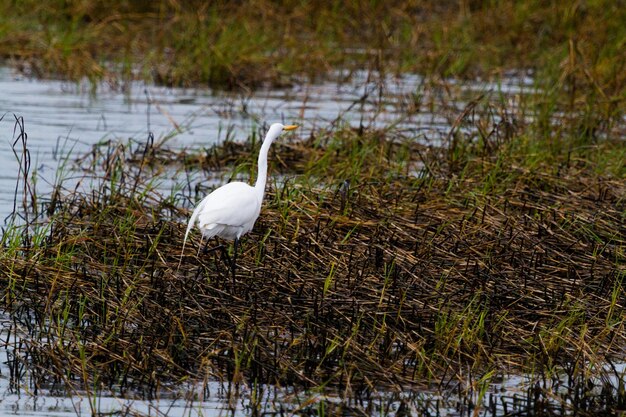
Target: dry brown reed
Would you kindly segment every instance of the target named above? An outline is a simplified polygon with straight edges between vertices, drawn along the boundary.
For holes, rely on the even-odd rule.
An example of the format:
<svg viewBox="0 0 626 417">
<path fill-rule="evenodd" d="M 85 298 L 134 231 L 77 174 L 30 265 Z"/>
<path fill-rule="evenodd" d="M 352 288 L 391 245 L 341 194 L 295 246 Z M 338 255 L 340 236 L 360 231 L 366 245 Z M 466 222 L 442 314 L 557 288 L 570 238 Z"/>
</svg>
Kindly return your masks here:
<svg viewBox="0 0 626 417">
<path fill-rule="evenodd" d="M 247 160 L 253 151 L 251 144 L 225 146 L 199 156 L 140 146 L 94 148 L 92 165 L 105 174 L 99 187 L 88 193 L 58 194 L 43 236 L 4 253 L 2 264 L 3 302 L 23 340 L 11 363 L 17 379 L 28 368 L 37 387 L 56 385 L 157 391 L 162 385 L 205 378 L 238 382 L 336 388 L 352 396 L 383 386 L 395 390 L 468 379 L 491 370 L 549 372 L 560 366 L 575 373 L 623 354 L 625 344 L 624 311 L 625 181 L 599 177 L 583 163 L 553 174 L 517 166 L 514 157 L 502 161 L 503 148 L 466 157 L 463 168 L 449 162 L 450 148 L 429 148 L 406 140 L 390 131 L 344 129 L 314 133 L 307 141 L 277 146 L 278 170 L 293 175 L 269 188 L 267 201 L 256 227 L 244 241 L 238 258 L 236 285 L 231 288 L 227 242 L 202 242 L 194 235 L 181 267 L 177 267 L 188 210 L 181 210 L 178 203 L 146 188 L 149 167 L 193 159 L 209 164 L 225 152 L 237 160 Z M 21 233 L 34 233 L 33 225 Z"/>
</svg>

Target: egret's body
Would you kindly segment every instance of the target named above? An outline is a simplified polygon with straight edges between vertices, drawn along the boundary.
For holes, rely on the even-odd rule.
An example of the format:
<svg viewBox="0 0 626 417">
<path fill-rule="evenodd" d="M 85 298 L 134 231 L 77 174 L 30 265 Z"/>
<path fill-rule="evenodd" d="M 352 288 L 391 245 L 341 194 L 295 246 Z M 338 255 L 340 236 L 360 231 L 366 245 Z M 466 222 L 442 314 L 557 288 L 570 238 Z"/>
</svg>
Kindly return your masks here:
<svg viewBox="0 0 626 417">
<path fill-rule="evenodd" d="M 298 127 L 294 125 L 285 126 L 279 123 L 271 124 L 260 150 L 258 160 L 258 173 L 256 182 L 254 186 L 241 182 L 232 182 L 219 187 L 204 198 L 194 210 L 188 224 L 183 243 L 183 251 L 190 230 L 196 223 L 204 238 L 209 239 L 216 236 L 229 240 L 235 240 L 235 256 L 236 256 L 238 240 L 252 229 L 260 213 L 267 179 L 267 158 L 269 149 L 273 141 L 285 130 L 292 130 Z M 235 263 L 233 259 L 233 280 Z"/>
<path fill-rule="evenodd" d="M 242 182 L 231 182 L 217 189 L 205 197 L 196 208 L 193 213 L 188 226 L 187 233 L 196 221 L 203 237 L 209 239 L 216 236 L 229 240 L 239 239 L 243 235 L 250 231 L 259 215 L 264 194 L 258 192 L 254 187 Z"/>
</svg>

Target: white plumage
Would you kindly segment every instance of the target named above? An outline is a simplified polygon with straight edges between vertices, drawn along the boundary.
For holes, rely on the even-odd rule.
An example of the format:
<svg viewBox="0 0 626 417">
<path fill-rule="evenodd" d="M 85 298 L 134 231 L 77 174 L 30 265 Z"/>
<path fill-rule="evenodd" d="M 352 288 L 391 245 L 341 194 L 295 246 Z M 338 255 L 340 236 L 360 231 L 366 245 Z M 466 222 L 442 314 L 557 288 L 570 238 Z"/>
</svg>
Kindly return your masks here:
<svg viewBox="0 0 626 417">
<path fill-rule="evenodd" d="M 208 239 L 217 236 L 230 240 L 237 239 L 251 230 L 260 213 L 263 196 L 256 193 L 254 187 L 242 182 L 231 182 L 217 189 L 205 197 L 196 208 L 193 213 L 188 225 L 187 233 L 196 222 L 204 238 Z"/>
<path fill-rule="evenodd" d="M 251 230 L 260 213 L 264 194 L 267 176 L 267 158 L 269 149 L 272 143 L 283 131 L 297 129 L 296 125 L 283 125 L 278 122 L 270 126 L 260 150 L 258 160 L 258 173 L 256 182 L 254 186 L 241 182 L 232 182 L 219 187 L 204 198 L 197 206 L 193 212 L 188 224 L 183 243 L 183 252 L 189 232 L 196 223 L 204 238 L 210 239 L 215 236 L 235 241 L 235 257 L 239 238 Z M 233 264 L 233 278 L 234 276 L 234 262 Z"/>
</svg>

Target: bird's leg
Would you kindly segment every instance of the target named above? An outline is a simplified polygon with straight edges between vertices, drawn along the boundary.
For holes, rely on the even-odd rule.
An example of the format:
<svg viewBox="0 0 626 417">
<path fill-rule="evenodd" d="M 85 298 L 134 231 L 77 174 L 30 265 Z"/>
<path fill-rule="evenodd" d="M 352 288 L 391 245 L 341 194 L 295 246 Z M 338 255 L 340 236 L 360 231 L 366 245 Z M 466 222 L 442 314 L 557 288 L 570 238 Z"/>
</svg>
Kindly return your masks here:
<svg viewBox="0 0 626 417">
<path fill-rule="evenodd" d="M 217 243 L 217 246 L 215 246 L 210 249 L 208 247 L 210 240 L 211 239 L 207 239 L 207 240 L 203 247 L 202 252 L 203 255 L 206 255 L 215 251 L 219 250 L 224 251 L 224 246 L 220 241 L 216 239 Z"/>
<path fill-rule="evenodd" d="M 208 252 L 208 246 L 210 239 L 207 239 L 203 247 L 202 251 L 203 255 L 206 255 Z"/>
<path fill-rule="evenodd" d="M 221 241 L 220 240 L 220 244 L 217 248 L 215 248 L 220 250 L 221 257 L 221 261 L 226 265 L 227 269 L 226 277 L 228 274 L 228 267 L 232 267 L 232 263 L 231 258 L 228 252 L 229 247 L 221 243 Z"/>
<path fill-rule="evenodd" d="M 232 275 L 232 287 L 234 293 L 235 287 L 235 279 L 236 263 L 239 239 L 235 237 L 234 245 L 234 249 L 232 261 L 231 265 Z"/>
</svg>

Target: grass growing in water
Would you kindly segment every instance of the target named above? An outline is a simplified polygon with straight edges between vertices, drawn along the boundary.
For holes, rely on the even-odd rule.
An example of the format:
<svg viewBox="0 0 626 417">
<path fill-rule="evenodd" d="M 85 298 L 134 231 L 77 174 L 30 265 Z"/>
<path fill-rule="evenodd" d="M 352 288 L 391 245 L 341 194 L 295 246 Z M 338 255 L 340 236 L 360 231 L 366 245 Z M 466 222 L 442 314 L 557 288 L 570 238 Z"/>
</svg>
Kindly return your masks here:
<svg viewBox="0 0 626 417">
<path fill-rule="evenodd" d="M 209 85 L 217 87 L 253 87 L 265 83 L 280 85 L 302 76 L 314 79 L 328 75 L 338 68 L 375 70 L 383 74 L 413 72 L 425 75 L 490 77 L 511 70 L 533 70 L 544 83 L 543 88 L 560 90 L 563 100 L 571 106 L 600 112 L 603 117 L 623 109 L 626 84 L 626 60 L 624 54 L 626 10 L 613 0 L 591 0 L 583 2 L 545 2 L 539 1 L 509 2 L 475 1 L 465 2 L 359 1 L 213 1 L 138 1 L 119 3 L 114 12 L 102 2 L 24 1 L 0 3 L 0 56 L 37 75 L 54 75 L 76 80 L 86 77 L 95 82 L 103 79 L 113 85 L 123 85 L 128 79 L 139 78 L 172 85 Z"/>
<path fill-rule="evenodd" d="M 475 130 L 453 129 L 442 146 L 424 146 L 401 131 L 341 128 L 316 131 L 302 142 L 275 144 L 272 164 L 286 179 L 272 185 L 260 220 L 243 245 L 235 291 L 231 292 L 228 262 L 220 250 L 197 254 L 191 244 L 180 269 L 176 269 L 188 212 L 180 210 L 180 198 L 196 200 L 195 196 L 162 196 L 153 186 L 153 167 L 191 161 L 211 167 L 226 159 L 253 171 L 254 141 L 242 144 L 228 143 L 209 152 L 176 154 L 148 144 L 97 146 L 83 164 L 105 174 L 91 193 L 58 193 L 45 223 L 10 230 L 0 259 L 5 305 L 27 345 L 10 362 L 15 369 L 34 369 L 34 387 L 62 384 L 73 387 L 157 390 L 162 385 L 210 376 L 222 380 L 338 389 L 356 395 L 384 386 L 392 390 L 462 379 L 466 374 L 487 376 L 512 369 L 546 375 L 563 368 L 574 378 L 586 377 L 586 370 L 622 354 L 624 344 L 625 178 L 622 143 L 608 139 L 577 145 L 580 137 L 556 140 L 551 135 L 531 135 L 533 126 L 520 126 L 518 121 L 493 116 L 507 112 L 482 111 L 479 104 L 457 123 Z M 28 231 L 38 237 L 20 239 Z"/>
</svg>

